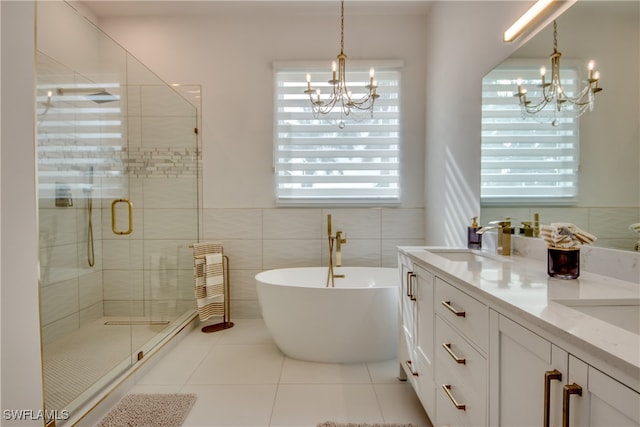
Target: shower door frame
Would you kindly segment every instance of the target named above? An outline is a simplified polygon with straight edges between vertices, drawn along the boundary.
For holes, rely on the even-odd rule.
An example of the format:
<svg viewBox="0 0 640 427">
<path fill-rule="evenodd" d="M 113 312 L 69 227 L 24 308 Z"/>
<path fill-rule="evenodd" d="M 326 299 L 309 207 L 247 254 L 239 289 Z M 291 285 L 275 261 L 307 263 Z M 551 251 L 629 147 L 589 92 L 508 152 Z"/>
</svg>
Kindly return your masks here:
<svg viewBox="0 0 640 427">
<path fill-rule="evenodd" d="M 195 317 L 192 286 L 192 263 L 189 245 L 198 240 L 200 207 L 200 137 L 197 131 L 200 109 L 165 82 L 66 3 L 60 2 L 42 2 L 37 10 L 45 16 L 66 14 L 77 24 L 94 32 L 101 48 L 114 58 L 124 58 L 120 66 L 122 78 L 104 93 L 98 89 L 92 94 L 105 97 L 119 95 L 123 126 L 120 147 L 111 149 L 122 164 L 125 175 L 116 195 L 109 183 L 112 176 L 98 167 L 90 169 L 86 160 L 69 160 L 76 178 L 70 179 L 62 172 L 61 184 L 68 185 L 70 190 L 56 195 L 55 188 L 39 189 L 40 266 L 40 299 L 45 409 L 54 414 L 62 410 L 81 411 L 90 399 L 107 389 L 144 357 L 157 348 Z M 63 407 L 50 407 L 47 390 L 55 389 L 60 384 L 46 378 L 48 345 L 65 339 L 67 334 L 93 319 L 100 308 L 103 315 L 116 316 L 119 323 L 107 326 L 112 331 L 122 332 L 128 343 L 120 363 Z M 53 129 L 43 133 L 39 127 L 64 108 L 63 94 L 57 91 L 58 86 L 99 88 L 98 80 L 55 58 L 57 64 L 68 69 L 66 81 L 55 81 L 54 72 L 45 80 L 38 67 L 38 85 L 36 89 L 38 161 L 46 152 L 54 156 L 61 151 L 53 147 L 46 148 L 42 142 L 55 137 Z M 135 88 L 142 92 L 157 91 L 159 99 L 174 99 L 177 104 L 168 108 L 181 110 L 184 114 L 178 125 L 179 130 L 162 128 L 168 120 L 156 116 L 153 108 L 144 113 L 141 98 L 136 100 Z M 136 140 L 135 132 L 150 134 L 146 121 L 161 127 L 160 132 L 181 136 L 186 147 L 175 148 L 170 142 L 156 149 Z M 61 254 L 56 243 L 67 238 L 71 255 L 61 257 L 75 275 L 67 280 L 49 282 L 53 264 Z M 37 19 L 38 37 L 44 37 L 49 48 L 56 27 L 52 20 Z M 149 164 L 177 169 L 176 176 L 145 176 L 139 172 L 154 169 Z M 168 223 L 188 223 L 186 230 L 164 235 L 154 232 L 154 220 L 159 231 Z M 165 188 L 177 188 L 176 199 L 187 197 L 178 207 L 173 199 L 169 208 L 164 207 Z M 138 343 L 134 331 L 138 327 L 163 329 Z M 102 299 L 85 307 L 86 293 L 92 285 L 99 289 Z M 133 286 L 112 284 L 111 277 L 128 280 L 130 275 L 138 278 Z M 64 305 L 78 305 L 77 312 L 64 312 Z M 76 102 L 82 103 L 87 94 L 75 92 Z M 93 269 L 100 280 L 85 281 Z M 56 199 L 64 200 L 66 194 L 69 206 L 55 204 Z M 37 179 L 40 186 L 43 175 L 39 167 Z M 67 289 L 67 294 L 55 292 L 57 287 Z M 37 50 L 37 56 L 54 57 Z M 145 193 L 145 188 L 159 189 L 153 193 Z M 132 110 L 139 107 L 140 115 L 133 115 Z M 76 362 L 77 374 L 82 370 L 81 364 Z M 158 106 L 162 102 L 153 102 L 147 106 Z M 100 334 L 94 334 L 104 341 L 107 337 Z M 57 226 L 62 232 L 49 232 Z M 170 288 L 169 297 L 162 293 Z M 59 224 L 67 225 L 67 233 Z M 40 12 L 51 9 L 54 13 Z"/>
</svg>

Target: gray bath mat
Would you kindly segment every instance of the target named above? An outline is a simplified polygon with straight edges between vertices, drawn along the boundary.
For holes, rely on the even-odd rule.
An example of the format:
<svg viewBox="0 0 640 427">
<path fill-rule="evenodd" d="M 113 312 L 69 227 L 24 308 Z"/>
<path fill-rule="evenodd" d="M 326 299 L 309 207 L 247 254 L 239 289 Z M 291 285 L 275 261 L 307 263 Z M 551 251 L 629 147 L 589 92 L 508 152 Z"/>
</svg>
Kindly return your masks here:
<svg viewBox="0 0 640 427">
<path fill-rule="evenodd" d="M 104 417 L 98 425 L 98 427 L 121 427 L 125 426 L 140 427 L 180 427 L 183 423 L 196 400 L 197 396 L 194 394 L 131 394 L 126 396 Z"/>
<path fill-rule="evenodd" d="M 411 424 L 397 424 L 393 423 L 389 424 L 377 424 L 355 423 L 341 423 L 329 422 L 325 422 L 317 425 L 317 427 L 416 427 Z"/>
</svg>

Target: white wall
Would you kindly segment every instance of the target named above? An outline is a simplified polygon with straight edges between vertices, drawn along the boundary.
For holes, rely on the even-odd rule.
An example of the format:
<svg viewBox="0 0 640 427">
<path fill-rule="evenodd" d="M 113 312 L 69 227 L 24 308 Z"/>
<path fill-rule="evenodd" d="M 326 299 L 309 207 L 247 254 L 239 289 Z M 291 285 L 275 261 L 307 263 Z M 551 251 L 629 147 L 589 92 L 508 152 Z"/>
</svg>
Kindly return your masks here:
<svg viewBox="0 0 640 427">
<path fill-rule="evenodd" d="M 472 217 L 480 215 L 480 151 L 481 85 L 482 77 L 499 63 L 531 36 L 533 29 L 512 43 L 503 43 L 502 33 L 531 6 L 531 1 L 459 1 L 453 2 L 439 1 L 434 4 L 426 23 L 428 31 L 427 37 L 426 132 L 426 179 L 425 198 L 427 245 L 466 246 L 466 228 L 470 223 Z M 557 14 L 569 6 L 563 5 L 553 13 Z M 551 16 L 542 19 L 541 25 L 551 20 Z"/>
<path fill-rule="evenodd" d="M 202 84 L 203 220 L 201 226 L 201 239 L 221 241 L 231 261 L 232 317 L 259 317 L 260 313 L 253 276 L 258 272 L 271 268 L 327 265 L 327 252 L 325 218 L 331 212 L 335 228 L 347 232 L 348 242 L 343 251 L 344 264 L 364 266 L 396 266 L 396 245 L 419 245 L 424 243 L 424 103 L 425 45 L 426 35 L 425 16 L 350 16 L 347 3 L 345 13 L 345 52 L 351 60 L 400 60 L 405 64 L 402 73 L 402 202 L 400 207 L 380 209 L 275 208 L 272 166 L 273 140 L 273 63 L 277 61 L 326 60 L 328 68 L 340 49 L 339 14 L 290 16 L 287 9 L 281 6 L 282 14 L 271 11 L 266 19 L 248 7 L 220 16 L 160 18 L 156 17 L 100 19 L 99 26 L 169 83 Z"/>
<path fill-rule="evenodd" d="M 246 13 L 236 13 L 224 16 L 162 18 L 112 18 L 100 20 L 98 25 L 169 83 L 197 83 L 202 85 L 203 121 L 204 208 L 263 208 L 274 207 L 272 163 L 273 121 L 273 62 L 293 60 L 327 60 L 327 67 L 339 52 L 339 8 L 334 16 L 287 16 L 285 7 L 282 14 L 270 14 L 266 19 L 247 8 Z M 403 128 L 402 185 L 402 207 L 423 207 L 424 108 L 425 32 L 425 16 L 350 16 L 347 7 L 345 13 L 345 52 L 350 59 L 396 59 L 404 61 L 402 101 Z"/>
<path fill-rule="evenodd" d="M 0 3 L 2 23 L 2 132 L 1 136 L 2 158 L 1 224 L 2 240 L 1 302 L 2 306 L 1 338 L 2 364 L 2 410 L 30 410 L 37 411 L 43 408 L 40 339 L 39 327 L 37 261 L 37 217 L 35 192 L 35 145 L 34 134 L 35 100 L 34 27 L 35 7 L 32 1 L 4 2 Z M 3 412 L 2 425 L 42 425 L 42 420 L 5 420 Z"/>
<path fill-rule="evenodd" d="M 428 21 L 426 116 L 426 188 L 425 192 L 427 243 L 433 245 L 466 245 L 466 229 L 472 217 L 480 215 L 480 161 L 481 78 L 514 49 L 515 45 L 502 43 L 502 33 L 528 6 L 528 2 L 475 2 L 437 2 L 432 9 Z"/>
</svg>

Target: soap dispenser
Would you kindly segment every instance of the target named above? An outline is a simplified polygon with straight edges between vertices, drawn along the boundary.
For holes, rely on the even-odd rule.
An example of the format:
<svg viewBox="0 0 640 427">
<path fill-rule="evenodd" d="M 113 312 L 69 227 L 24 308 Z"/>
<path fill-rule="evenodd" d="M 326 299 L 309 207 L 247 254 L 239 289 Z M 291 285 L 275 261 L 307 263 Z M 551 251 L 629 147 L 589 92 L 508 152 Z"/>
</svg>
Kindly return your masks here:
<svg viewBox="0 0 640 427">
<path fill-rule="evenodd" d="M 477 233 L 481 228 L 477 222 L 477 217 L 473 217 L 471 226 L 468 227 L 467 245 L 469 249 L 477 249 L 477 250 L 481 249 L 482 239 L 482 234 Z"/>
</svg>

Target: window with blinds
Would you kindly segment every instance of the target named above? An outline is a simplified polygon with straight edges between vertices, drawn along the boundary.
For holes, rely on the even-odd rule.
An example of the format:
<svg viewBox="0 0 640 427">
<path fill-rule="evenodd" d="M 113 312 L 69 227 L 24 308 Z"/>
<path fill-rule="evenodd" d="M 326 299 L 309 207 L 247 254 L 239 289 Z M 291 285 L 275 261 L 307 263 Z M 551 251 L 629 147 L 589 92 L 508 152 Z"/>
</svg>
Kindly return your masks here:
<svg viewBox="0 0 640 427">
<path fill-rule="evenodd" d="M 375 66 L 379 97 L 376 101 L 373 115 L 360 113 L 357 117 L 341 117 L 339 112 L 314 119 L 308 96 L 303 92 L 307 88 L 306 73 L 311 73 L 313 86 L 321 89 L 323 94 L 330 94 L 331 86 L 324 81 L 331 78 L 326 66 L 313 68 L 302 66 L 275 67 L 275 120 L 274 163 L 277 204 L 329 203 L 340 204 L 366 204 L 375 205 L 399 202 L 400 188 L 399 164 L 400 150 L 400 70 L 399 66 Z M 347 68 L 348 86 L 352 91 L 353 98 L 358 99 L 365 95 L 364 85 L 369 82 L 369 68 Z M 344 128 L 339 127 L 339 121 L 344 121 Z"/>
<path fill-rule="evenodd" d="M 515 204 L 519 203 L 556 204 L 575 204 L 578 188 L 577 176 L 579 163 L 579 121 L 567 115 L 560 115 L 558 126 L 552 126 L 549 122 L 554 112 L 543 112 L 539 119 L 523 118 L 516 94 L 517 79 L 522 78 L 523 88 L 527 89 L 527 97 L 534 102 L 541 97 L 539 65 L 517 64 L 513 63 L 496 68 L 483 79 L 482 92 L 481 169 L 481 204 Z M 577 68 L 563 67 L 561 77 L 565 92 L 570 95 L 576 95 L 579 79 Z"/>
</svg>

